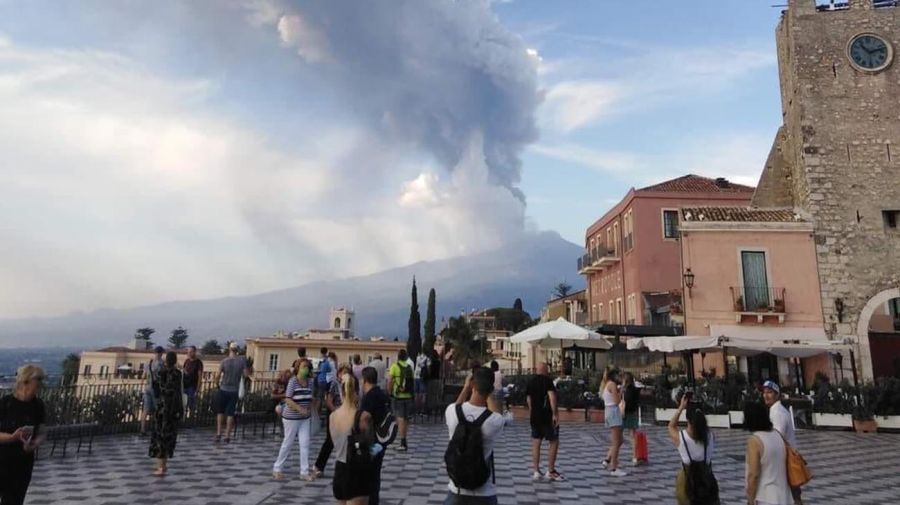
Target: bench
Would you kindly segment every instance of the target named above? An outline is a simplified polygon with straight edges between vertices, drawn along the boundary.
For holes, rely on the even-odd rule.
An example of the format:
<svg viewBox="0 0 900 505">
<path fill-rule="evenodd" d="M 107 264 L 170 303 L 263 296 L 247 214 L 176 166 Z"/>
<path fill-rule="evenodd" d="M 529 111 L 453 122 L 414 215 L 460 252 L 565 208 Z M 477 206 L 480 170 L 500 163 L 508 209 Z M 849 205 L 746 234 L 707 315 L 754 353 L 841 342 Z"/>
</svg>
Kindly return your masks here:
<svg viewBox="0 0 900 505">
<path fill-rule="evenodd" d="M 235 420 L 232 433 L 232 438 L 236 438 L 238 428 L 240 425 L 242 438 L 246 437 L 246 430 L 248 424 L 252 426 L 252 435 L 256 436 L 258 427 L 263 438 L 265 438 L 269 425 L 274 425 L 274 411 L 255 411 L 253 412 L 239 412 L 235 413 Z"/>
<path fill-rule="evenodd" d="M 48 426 L 42 428 L 43 432 L 46 437 L 45 444 L 51 442 L 50 457 L 54 456 L 57 445 L 62 444 L 62 457 L 66 456 L 68 441 L 77 439 L 78 444 L 76 450 L 76 454 L 79 454 L 84 443 L 87 443 L 88 454 L 92 454 L 92 446 L 95 435 L 99 434 L 100 428 L 99 423 L 83 423 L 81 424 L 71 424 Z"/>
</svg>

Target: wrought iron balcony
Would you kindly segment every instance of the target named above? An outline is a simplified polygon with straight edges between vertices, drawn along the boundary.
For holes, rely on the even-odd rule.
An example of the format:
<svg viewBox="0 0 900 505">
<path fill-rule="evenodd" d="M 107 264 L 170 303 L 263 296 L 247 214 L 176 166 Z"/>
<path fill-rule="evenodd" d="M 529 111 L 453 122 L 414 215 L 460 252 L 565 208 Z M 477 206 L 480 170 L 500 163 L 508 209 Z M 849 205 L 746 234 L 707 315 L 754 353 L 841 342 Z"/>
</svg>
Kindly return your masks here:
<svg viewBox="0 0 900 505">
<path fill-rule="evenodd" d="M 619 261 L 616 250 L 601 245 L 590 250 L 585 254 L 577 259 L 577 267 L 579 274 L 584 274 L 601 271 L 605 267 L 613 264 Z"/>
<path fill-rule="evenodd" d="M 779 322 L 783 322 L 786 311 L 785 294 L 787 289 L 765 286 L 730 286 L 737 322 L 741 321 L 742 316 L 747 315 L 756 316 L 760 323 L 766 315 L 778 316 Z"/>
</svg>

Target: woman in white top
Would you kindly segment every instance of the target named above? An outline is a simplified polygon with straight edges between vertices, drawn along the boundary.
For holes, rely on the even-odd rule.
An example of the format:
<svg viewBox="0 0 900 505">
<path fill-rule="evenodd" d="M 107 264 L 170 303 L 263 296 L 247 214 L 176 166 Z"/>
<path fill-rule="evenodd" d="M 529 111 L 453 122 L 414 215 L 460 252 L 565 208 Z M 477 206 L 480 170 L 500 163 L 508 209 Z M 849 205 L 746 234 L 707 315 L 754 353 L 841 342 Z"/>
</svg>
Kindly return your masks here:
<svg viewBox="0 0 900 505">
<path fill-rule="evenodd" d="M 761 402 L 748 402 L 744 409 L 744 429 L 752 433 L 747 442 L 745 479 L 747 501 L 748 505 L 790 505 L 794 503 L 787 477 L 787 456 L 784 441 L 779 433 L 773 429 L 768 410 Z"/>
<path fill-rule="evenodd" d="M 619 454 L 623 441 L 623 414 L 620 405 L 622 398 L 619 389 L 619 374 L 617 370 L 606 368 L 601 383 L 601 393 L 605 407 L 605 425 L 610 428 L 610 447 L 605 458 L 602 462 L 602 466 L 609 469 L 611 475 L 620 477 L 628 474 L 619 468 Z"/>
<path fill-rule="evenodd" d="M 715 445 L 714 437 L 708 428 L 707 419 L 700 409 L 693 409 L 686 417 L 688 426 L 683 430 L 679 430 L 678 425 L 681 414 L 687 409 L 690 399 L 690 394 L 684 394 L 681 399 L 678 409 L 670 420 L 667 427 L 669 436 L 680 456 L 683 465 L 676 478 L 676 490 L 680 485 L 679 481 L 686 478 L 685 465 L 689 465 L 693 462 L 700 462 L 704 461 L 708 464 L 712 463 Z M 677 505 L 690 505 L 689 497 L 676 493 Z"/>
</svg>

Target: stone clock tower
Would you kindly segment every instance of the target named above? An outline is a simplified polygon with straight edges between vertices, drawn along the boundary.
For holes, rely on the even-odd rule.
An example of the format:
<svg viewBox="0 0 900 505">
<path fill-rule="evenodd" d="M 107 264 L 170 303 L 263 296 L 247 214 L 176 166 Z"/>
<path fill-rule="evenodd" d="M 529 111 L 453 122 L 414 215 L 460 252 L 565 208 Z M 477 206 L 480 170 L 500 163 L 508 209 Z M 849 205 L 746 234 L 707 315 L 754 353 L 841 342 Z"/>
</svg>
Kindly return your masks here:
<svg viewBox="0 0 900 505">
<path fill-rule="evenodd" d="M 900 110 L 900 8 L 885 0 L 858 0 L 816 7 L 822 0 L 790 0 L 776 31 L 782 104 L 783 126 L 779 129 L 753 200 L 753 206 L 794 208 L 814 221 L 819 276 L 826 332 L 834 339 L 852 338 L 857 357 L 857 368 L 866 379 L 873 377 L 872 355 L 883 351 L 869 340 L 869 318 L 890 299 L 900 297 Z"/>
</svg>

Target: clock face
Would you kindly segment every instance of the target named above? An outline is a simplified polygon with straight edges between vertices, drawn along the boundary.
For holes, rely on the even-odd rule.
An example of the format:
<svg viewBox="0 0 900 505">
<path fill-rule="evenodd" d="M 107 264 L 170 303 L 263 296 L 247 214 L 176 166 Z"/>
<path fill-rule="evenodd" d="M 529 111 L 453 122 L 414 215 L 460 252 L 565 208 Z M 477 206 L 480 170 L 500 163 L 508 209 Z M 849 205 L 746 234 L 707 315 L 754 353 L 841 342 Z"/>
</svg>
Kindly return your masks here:
<svg viewBox="0 0 900 505">
<path fill-rule="evenodd" d="M 855 65 L 865 70 L 879 70 L 886 67 L 890 62 L 892 55 L 892 49 L 885 40 L 877 36 L 869 34 L 863 34 L 854 38 L 849 45 L 849 57 Z"/>
</svg>

